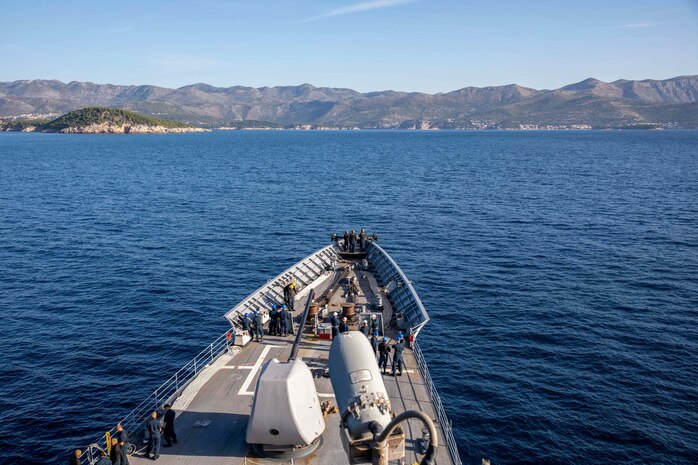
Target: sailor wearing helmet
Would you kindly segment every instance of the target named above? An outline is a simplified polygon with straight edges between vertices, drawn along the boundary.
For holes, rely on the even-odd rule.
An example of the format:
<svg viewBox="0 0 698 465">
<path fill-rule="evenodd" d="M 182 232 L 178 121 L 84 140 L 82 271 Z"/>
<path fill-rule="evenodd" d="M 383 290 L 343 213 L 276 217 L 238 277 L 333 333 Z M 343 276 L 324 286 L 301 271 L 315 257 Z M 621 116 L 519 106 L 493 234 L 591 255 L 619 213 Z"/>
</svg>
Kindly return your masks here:
<svg viewBox="0 0 698 465">
<path fill-rule="evenodd" d="M 349 327 L 347 323 L 347 317 L 343 317 L 341 322 L 339 325 L 339 333 L 349 332 Z"/>
<path fill-rule="evenodd" d="M 339 329 L 339 323 L 338 316 L 337 312 L 333 312 L 330 322 L 332 330 L 332 338 L 333 340 L 337 336 L 339 332 L 338 327 Z"/>
</svg>

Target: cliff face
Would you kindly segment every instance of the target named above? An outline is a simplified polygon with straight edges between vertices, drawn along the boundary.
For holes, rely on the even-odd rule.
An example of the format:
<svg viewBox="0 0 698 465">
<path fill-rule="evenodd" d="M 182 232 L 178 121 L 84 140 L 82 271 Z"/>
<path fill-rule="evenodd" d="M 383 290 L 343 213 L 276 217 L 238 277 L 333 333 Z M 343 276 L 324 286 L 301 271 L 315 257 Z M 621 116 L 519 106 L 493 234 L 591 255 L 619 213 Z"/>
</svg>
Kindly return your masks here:
<svg viewBox="0 0 698 465">
<path fill-rule="evenodd" d="M 190 127 L 182 128 L 167 128 L 162 126 L 134 125 L 105 123 L 93 124 L 81 127 L 70 127 L 59 130 L 56 132 L 75 134 L 155 134 L 178 133 L 201 132 L 207 132 L 207 129 Z"/>
<path fill-rule="evenodd" d="M 446 93 L 433 94 L 388 91 L 361 93 L 348 89 L 316 87 L 310 85 L 251 88 L 239 86 L 225 88 L 196 84 L 174 89 L 151 86 L 124 86 L 87 83 L 34 80 L 28 81 L 0 82 L 0 116 L 59 113 L 91 105 L 105 105 L 133 110 L 146 115 L 177 120 L 195 124 L 228 125 L 232 122 L 243 120 L 266 121 L 282 125 L 305 125 L 379 127 L 399 127 L 428 121 L 431 127 L 506 127 L 518 124 L 581 124 L 605 127 L 652 123 L 674 124 L 680 127 L 698 127 L 698 76 L 682 76 L 665 80 L 620 80 L 608 83 L 591 78 L 559 89 L 539 90 L 513 85 L 486 87 L 469 87 Z"/>
</svg>

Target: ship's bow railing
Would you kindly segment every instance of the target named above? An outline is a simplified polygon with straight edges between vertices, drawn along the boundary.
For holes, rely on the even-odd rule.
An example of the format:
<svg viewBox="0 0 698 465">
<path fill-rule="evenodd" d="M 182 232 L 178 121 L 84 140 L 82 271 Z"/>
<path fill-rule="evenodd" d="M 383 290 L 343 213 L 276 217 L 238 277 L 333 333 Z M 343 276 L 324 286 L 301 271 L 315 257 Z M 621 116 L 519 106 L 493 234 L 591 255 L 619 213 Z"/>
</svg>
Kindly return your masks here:
<svg viewBox="0 0 698 465">
<path fill-rule="evenodd" d="M 164 403 L 172 403 L 182 392 L 187 385 L 198 375 L 200 371 L 207 367 L 221 355 L 230 349 L 227 337 L 228 332 L 225 332 L 211 343 L 152 393 L 119 422 L 130 433 L 131 439 L 135 441 L 149 415 L 154 411 L 162 409 Z M 106 450 L 106 435 L 97 441 L 85 448 L 80 463 L 91 465 L 99 459 L 99 448 Z M 110 437 L 114 435 L 116 431 L 115 426 L 109 433 Z"/>
<path fill-rule="evenodd" d="M 435 409 L 450 456 L 454 465 L 462 465 L 456 442 L 453 435 L 451 423 L 447 416 L 441 399 L 434 385 L 428 369 L 427 365 L 417 341 L 412 342 L 412 352 L 419 369 L 421 373 Z"/>
</svg>

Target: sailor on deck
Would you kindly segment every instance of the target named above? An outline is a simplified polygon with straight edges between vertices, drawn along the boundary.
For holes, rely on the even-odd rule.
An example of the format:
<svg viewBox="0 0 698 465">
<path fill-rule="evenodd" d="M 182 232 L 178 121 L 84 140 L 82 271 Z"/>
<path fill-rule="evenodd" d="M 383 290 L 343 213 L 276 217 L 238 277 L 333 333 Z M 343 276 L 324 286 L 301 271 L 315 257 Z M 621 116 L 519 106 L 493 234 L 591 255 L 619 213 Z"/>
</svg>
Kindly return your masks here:
<svg viewBox="0 0 698 465">
<path fill-rule="evenodd" d="M 368 321 L 365 319 L 361 322 L 360 330 L 368 339 L 369 335 L 369 330 Z"/>
<path fill-rule="evenodd" d="M 332 339 L 334 339 L 339 333 L 339 321 L 337 312 L 333 312 L 333 314 L 330 320 L 331 327 L 332 333 Z"/>
<path fill-rule="evenodd" d="M 360 249 L 361 251 L 365 251 L 367 243 L 367 236 L 364 229 L 361 229 L 359 236 L 359 241 Z"/>
<path fill-rule="evenodd" d="M 278 320 L 279 312 L 275 303 L 271 307 L 269 315 L 270 315 L 270 318 L 268 332 L 269 335 L 279 335 L 278 326 Z"/>
<path fill-rule="evenodd" d="M 379 334 L 378 331 L 374 331 L 372 336 L 370 340 L 371 345 L 374 352 L 374 357 L 376 356 L 378 349 L 379 344 L 379 340 L 378 338 Z"/>
<path fill-rule="evenodd" d="M 121 465 L 121 449 L 119 445 L 118 438 L 115 437 L 111 439 L 110 456 L 110 460 L 112 465 Z"/>
<path fill-rule="evenodd" d="M 119 443 L 124 443 L 124 447 L 127 451 L 129 447 L 129 441 L 128 432 L 127 430 L 123 428 L 122 424 L 118 423 L 116 427 L 116 432 L 115 436 Z M 122 464 L 123 465 L 123 461 Z"/>
<path fill-rule="evenodd" d="M 295 334 L 293 322 L 293 309 L 291 308 L 288 312 L 287 320 L 288 334 L 292 334 L 291 335 Z"/>
<path fill-rule="evenodd" d="M 149 439 L 145 454 L 146 458 L 151 458 L 151 453 L 153 454 L 152 459 L 156 461 L 159 457 L 161 440 L 160 427 L 160 423 L 157 417 L 157 412 L 153 411 L 150 418 L 146 424 L 146 430 L 149 434 Z"/>
<path fill-rule="evenodd" d="M 345 252 L 348 251 L 349 243 L 349 233 L 346 229 L 343 238 L 344 242 L 343 243 L 343 249 Z"/>
<path fill-rule="evenodd" d="M 95 462 L 95 465 L 113 465 L 111 460 L 106 456 L 106 452 L 102 450 L 100 450 L 99 454 L 99 458 L 97 462 Z M 81 462 L 76 462 L 79 463 Z"/>
<path fill-rule="evenodd" d="M 374 314 L 372 315 L 371 316 L 371 320 L 370 329 L 371 333 L 374 333 L 379 331 L 379 327 L 377 317 L 378 316 Z"/>
<path fill-rule="evenodd" d="M 341 322 L 339 325 L 339 333 L 349 332 L 349 327 L 347 323 L 347 317 L 343 317 Z"/>
<path fill-rule="evenodd" d="M 292 312 L 294 309 L 294 302 L 295 296 L 297 292 L 297 286 L 294 280 L 284 287 L 284 302 Z"/>
<path fill-rule="evenodd" d="M 81 459 L 82 453 L 80 449 L 76 449 L 72 455 L 71 453 L 70 460 L 70 465 L 80 465 L 81 463 Z"/>
<path fill-rule="evenodd" d="M 283 304 L 278 316 L 280 329 L 280 335 L 285 337 L 289 334 L 288 322 L 290 315 L 287 309 L 285 304 Z"/>
<path fill-rule="evenodd" d="M 349 236 L 349 248 L 352 253 L 356 251 L 357 237 L 355 230 L 352 230 L 350 235 Z"/>
<path fill-rule="evenodd" d="M 254 315 L 254 326 L 256 341 L 262 343 L 264 334 L 263 327 L 263 318 L 261 313 L 255 310 Z"/>
<path fill-rule="evenodd" d="M 243 329 L 245 331 L 249 334 L 251 338 L 253 337 L 252 330 L 251 331 L 252 325 L 252 320 L 249 315 L 249 313 L 244 313 L 241 320 Z"/>
<path fill-rule="evenodd" d="M 403 358 L 403 353 L 405 345 L 404 340 L 402 333 L 400 333 L 397 338 L 397 342 L 393 346 L 394 355 L 393 356 L 392 371 L 392 375 L 395 376 L 396 374 L 396 367 L 399 371 L 399 376 L 403 375 L 402 374 L 404 361 Z"/>
<path fill-rule="evenodd" d="M 119 439 L 119 455 L 120 465 L 131 465 L 129 464 L 128 453 L 128 449 L 123 441 L 124 440 Z"/>
<path fill-rule="evenodd" d="M 176 414 L 169 404 L 165 404 L 164 409 L 165 409 L 164 420 L 164 438 L 166 442 L 165 447 L 171 447 L 172 443 L 177 444 L 177 436 L 174 427 L 174 425 Z"/>
<path fill-rule="evenodd" d="M 387 364 L 389 356 L 391 349 L 388 343 L 388 338 L 384 336 L 382 340 L 378 346 L 379 356 L 379 360 L 378 364 L 380 370 L 381 368 L 385 376 L 387 369 Z"/>
</svg>

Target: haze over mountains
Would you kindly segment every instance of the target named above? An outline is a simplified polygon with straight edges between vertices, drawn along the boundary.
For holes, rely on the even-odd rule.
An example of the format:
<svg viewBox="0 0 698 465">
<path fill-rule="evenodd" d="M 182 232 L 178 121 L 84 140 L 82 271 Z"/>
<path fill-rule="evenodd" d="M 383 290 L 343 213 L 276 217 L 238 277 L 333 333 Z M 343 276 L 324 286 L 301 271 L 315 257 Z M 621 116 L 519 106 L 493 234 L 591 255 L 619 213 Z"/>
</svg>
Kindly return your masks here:
<svg viewBox="0 0 698 465">
<path fill-rule="evenodd" d="M 222 88 L 200 83 L 173 89 L 147 85 L 131 86 L 77 82 L 64 83 L 56 80 L 26 80 L 0 83 L 0 116 L 13 116 L 33 114 L 57 114 L 89 106 L 107 106 L 129 109 L 143 114 L 203 125 L 225 125 L 242 120 L 266 121 L 288 126 L 309 125 L 339 127 L 384 128 L 507 128 L 529 126 L 559 126 L 626 127 L 643 126 L 698 128 L 698 76 L 683 76 L 665 80 L 619 80 L 610 83 L 589 79 L 554 90 L 538 90 L 517 85 L 486 87 L 468 87 L 446 93 L 433 94 L 389 91 L 362 93 L 349 89 L 318 87 L 310 85 L 266 87 L 258 88 L 237 86 Z"/>
</svg>

